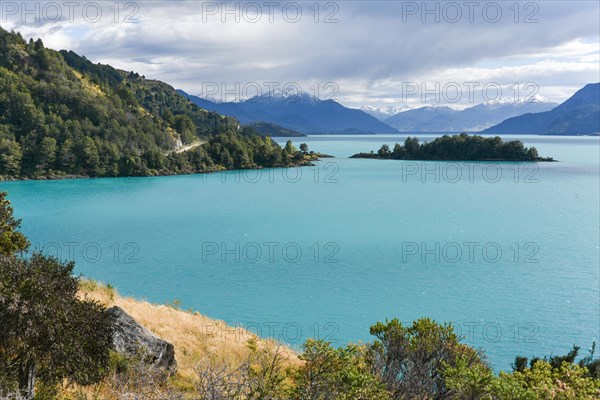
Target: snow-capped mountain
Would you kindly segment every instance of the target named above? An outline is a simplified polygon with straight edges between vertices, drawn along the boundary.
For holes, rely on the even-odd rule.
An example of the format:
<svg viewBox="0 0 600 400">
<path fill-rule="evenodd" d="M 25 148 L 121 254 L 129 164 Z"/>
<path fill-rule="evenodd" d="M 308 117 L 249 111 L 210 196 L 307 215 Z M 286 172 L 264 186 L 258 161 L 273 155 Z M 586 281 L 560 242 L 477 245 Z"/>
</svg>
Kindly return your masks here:
<svg viewBox="0 0 600 400">
<path fill-rule="evenodd" d="M 202 108 L 236 118 L 243 124 L 248 124 L 256 122 L 263 122 L 277 125 L 306 134 L 350 134 L 381 133 L 398 133 L 396 129 L 368 114 L 360 110 L 347 108 L 333 100 L 321 100 L 308 93 L 285 93 L 278 91 L 267 93 L 234 103 L 215 103 L 199 97 L 190 95 L 182 91 L 177 91 Z"/>
<path fill-rule="evenodd" d="M 218 104 L 227 102 L 218 97 L 211 96 L 202 97 L 210 102 Z"/>
<path fill-rule="evenodd" d="M 255 103 L 266 104 L 273 103 L 271 104 L 282 103 L 315 103 L 323 101 L 308 93 L 302 92 L 303 93 L 291 92 L 285 93 L 278 89 L 274 90 L 274 91 L 254 96 L 250 98 L 240 101 L 239 103 Z"/>
<path fill-rule="evenodd" d="M 366 105 L 368 106 L 362 106 L 358 109 L 369 114 L 382 121 L 387 118 L 401 112 L 406 111 L 410 109 L 410 107 L 406 105 L 397 106 L 377 107 Z"/>
<path fill-rule="evenodd" d="M 516 101 L 512 99 L 499 99 L 480 104 L 463 110 L 455 110 L 449 107 L 440 106 L 436 107 L 429 106 L 401 112 L 383 120 L 385 122 L 403 132 L 477 132 L 497 124 L 509 118 L 529 113 L 535 113 L 547 111 L 554 108 L 559 104 L 547 101 L 539 95 L 528 100 Z"/>
<path fill-rule="evenodd" d="M 534 94 L 536 95 L 525 97 L 520 99 L 516 99 L 512 97 L 503 97 L 487 101 L 483 104 L 491 106 L 509 104 L 515 104 L 538 103 L 547 103 L 556 105 L 556 104 L 542 96 L 538 94 Z"/>
</svg>

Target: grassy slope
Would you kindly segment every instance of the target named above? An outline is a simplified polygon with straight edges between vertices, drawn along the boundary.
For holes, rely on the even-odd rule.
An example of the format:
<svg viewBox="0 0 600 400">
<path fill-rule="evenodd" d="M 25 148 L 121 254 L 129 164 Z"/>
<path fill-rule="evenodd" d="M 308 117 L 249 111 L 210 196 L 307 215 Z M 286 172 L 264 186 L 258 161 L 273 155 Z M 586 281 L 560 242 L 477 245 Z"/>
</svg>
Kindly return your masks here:
<svg viewBox="0 0 600 400">
<path fill-rule="evenodd" d="M 247 343 L 249 339 L 256 339 L 258 346 L 268 346 L 279 345 L 270 340 L 261 339 L 246 330 L 229 326 L 225 322 L 204 316 L 197 312 L 183 311 L 172 306 L 152 304 L 148 302 L 120 296 L 113 288 L 91 281 L 83 281 L 81 289 L 82 295 L 87 296 L 102 303 L 108 307 L 116 305 L 122 308 L 142 325 L 161 338 L 173 344 L 175 348 L 178 371 L 177 376 L 170 381 L 172 386 L 184 389 L 193 386 L 195 378 L 194 368 L 202 359 L 209 359 L 232 366 L 240 364 L 249 354 Z M 301 363 L 296 352 L 282 345 L 280 350 L 289 365 L 297 365 Z"/>
</svg>

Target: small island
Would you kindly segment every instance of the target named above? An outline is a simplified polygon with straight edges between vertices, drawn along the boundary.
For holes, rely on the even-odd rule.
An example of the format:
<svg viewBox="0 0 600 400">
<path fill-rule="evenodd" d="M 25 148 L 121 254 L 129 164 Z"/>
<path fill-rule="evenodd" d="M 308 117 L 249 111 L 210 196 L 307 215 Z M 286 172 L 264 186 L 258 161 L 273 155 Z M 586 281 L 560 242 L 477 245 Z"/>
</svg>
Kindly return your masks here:
<svg viewBox="0 0 600 400">
<path fill-rule="evenodd" d="M 386 143 L 376 152 L 354 154 L 351 158 L 393 159 L 398 160 L 448 161 L 556 161 L 550 157 L 539 157 L 536 147 L 525 147 L 520 140 L 504 141 L 499 137 L 485 137 L 478 135 L 469 135 L 465 133 L 457 135 L 446 135 L 437 138 L 431 142 L 419 143 L 419 139 L 415 137 L 408 137 L 403 145 L 396 143 L 392 150 Z"/>
</svg>

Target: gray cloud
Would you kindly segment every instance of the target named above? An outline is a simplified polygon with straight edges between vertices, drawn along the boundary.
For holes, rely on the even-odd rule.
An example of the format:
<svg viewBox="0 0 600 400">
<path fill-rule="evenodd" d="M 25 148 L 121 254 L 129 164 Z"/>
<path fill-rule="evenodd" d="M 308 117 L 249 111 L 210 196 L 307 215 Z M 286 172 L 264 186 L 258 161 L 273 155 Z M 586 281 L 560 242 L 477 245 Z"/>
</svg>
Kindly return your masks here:
<svg viewBox="0 0 600 400">
<path fill-rule="evenodd" d="M 123 23 L 124 18 L 136 9 L 120 9 L 117 23 L 110 3 L 103 3 L 103 18 L 93 24 L 77 14 L 74 22 L 34 23 L 12 19 L 13 26 L 32 36 L 41 35 L 50 45 L 71 47 L 94 61 L 112 64 L 125 69 L 135 69 L 146 76 L 164 80 L 191 93 L 201 93 L 204 82 L 225 82 L 230 88 L 237 82 L 299 82 L 306 91 L 311 84 L 335 81 L 339 86 L 338 99 L 352 105 L 388 102 L 401 97 L 398 89 L 403 81 L 500 80 L 504 86 L 514 82 L 535 82 L 548 88 L 548 95 L 558 100 L 574 88 L 598 79 L 598 55 L 600 10 L 597 2 L 548 1 L 544 2 L 520 2 L 517 15 L 512 2 L 426 2 L 356 1 L 320 2 L 319 22 L 315 22 L 314 2 L 282 2 L 274 12 L 274 23 L 268 21 L 269 15 L 263 13 L 258 24 L 247 21 L 257 17 L 245 1 L 237 3 L 251 11 L 236 23 L 232 14 L 224 15 L 228 20 L 223 23 L 219 12 L 214 15 L 201 12 L 215 5 L 222 10 L 225 3 L 138 1 L 139 8 L 134 17 L 139 19 L 139 23 Z M 571 55 L 565 44 L 591 43 L 591 53 L 583 47 Z M 290 23 L 296 3 L 300 4 L 303 14 L 298 23 Z M 424 3 L 431 11 L 437 4 L 439 23 L 433 14 L 422 14 Z M 456 23 L 449 22 L 458 8 L 463 13 Z M 337 23 L 324 23 L 323 19 L 333 12 Z M 496 6 L 500 7 L 503 16 L 493 23 Z M 469 21 L 469 4 L 473 4 L 473 20 Z M 226 7 L 232 10 L 237 2 L 228 2 Z M 512 68 L 510 76 L 501 72 L 508 67 Z M 266 10 L 265 1 L 254 2 Z M 284 19 L 283 8 L 291 12 Z"/>
</svg>

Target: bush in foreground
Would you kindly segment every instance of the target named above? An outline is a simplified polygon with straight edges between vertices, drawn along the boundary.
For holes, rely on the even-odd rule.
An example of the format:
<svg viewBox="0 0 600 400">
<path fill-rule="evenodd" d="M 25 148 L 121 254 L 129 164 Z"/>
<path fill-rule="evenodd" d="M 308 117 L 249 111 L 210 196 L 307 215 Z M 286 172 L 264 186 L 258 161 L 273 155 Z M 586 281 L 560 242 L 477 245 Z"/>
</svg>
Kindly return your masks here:
<svg viewBox="0 0 600 400">
<path fill-rule="evenodd" d="M 13 211 L 4 193 L 0 193 L 1 236 L 0 273 L 0 394 L 17 391 L 24 399 L 33 399 L 37 381 L 51 393 L 51 388 L 65 379 L 85 386 L 100 381 L 107 371 L 110 349 L 112 345 L 112 325 L 102 305 L 96 302 L 78 297 L 79 279 L 73 276 L 74 263 L 65 263 L 54 258 L 35 253 L 26 258 L 16 253 L 26 250 L 28 242 L 18 230 L 20 222 L 13 219 Z"/>
</svg>

